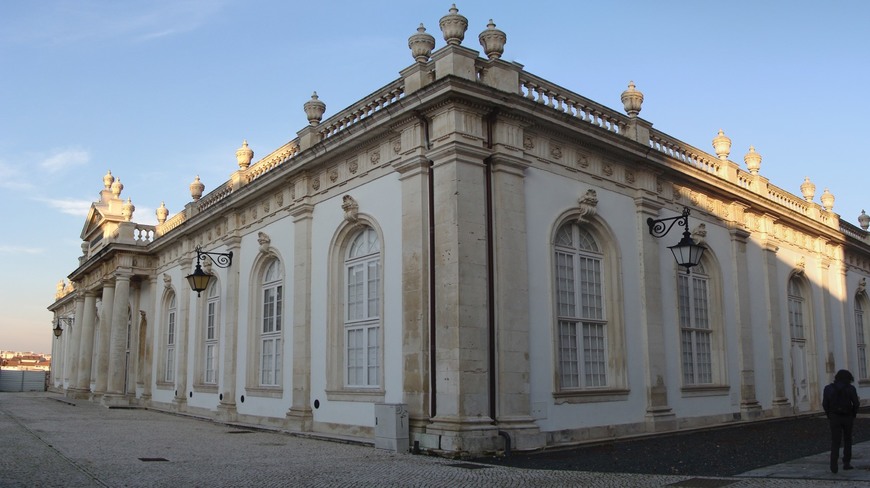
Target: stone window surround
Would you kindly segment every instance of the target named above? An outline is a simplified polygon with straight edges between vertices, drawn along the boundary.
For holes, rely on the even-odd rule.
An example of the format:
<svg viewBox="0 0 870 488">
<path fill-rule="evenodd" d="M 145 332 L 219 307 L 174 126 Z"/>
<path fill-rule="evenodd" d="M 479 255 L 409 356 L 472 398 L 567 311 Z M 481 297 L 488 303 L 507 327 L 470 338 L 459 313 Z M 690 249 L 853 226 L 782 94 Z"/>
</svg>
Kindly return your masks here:
<svg viewBox="0 0 870 488">
<path fill-rule="evenodd" d="M 552 319 L 550 325 L 553 336 L 552 346 L 553 356 L 553 396 L 557 403 L 579 403 L 626 400 L 629 392 L 627 380 L 627 363 L 623 311 L 617 304 L 615 297 L 624 295 L 620 291 L 621 275 L 618 265 L 621 261 L 615 239 L 610 232 L 606 224 L 596 215 L 589 215 L 578 208 L 574 208 L 561 215 L 553 224 L 549 243 L 549 260 Z M 559 374 L 560 362 L 557 293 L 555 278 L 555 241 L 560 227 L 572 221 L 577 225 L 586 226 L 597 242 L 602 251 L 603 288 L 606 314 L 607 360 L 607 379 L 608 383 L 607 387 L 561 389 L 559 382 Z"/>
<path fill-rule="evenodd" d="M 338 228 L 330 244 L 328 260 L 328 290 L 329 288 L 327 355 L 326 359 L 327 377 L 327 399 L 337 401 L 382 402 L 385 398 L 384 375 L 384 295 L 383 291 L 384 281 L 384 257 L 386 250 L 384 235 L 376 220 L 363 213 L 358 213 L 353 221 L 344 220 Z M 381 318 L 379 330 L 379 386 L 371 388 L 350 388 L 345 385 L 345 376 L 346 370 L 345 357 L 344 320 L 346 287 L 344 274 L 347 249 L 357 234 L 366 227 L 370 227 L 375 231 L 380 242 L 380 263 L 379 270 L 381 274 L 379 282 L 380 309 L 379 314 Z"/>
<path fill-rule="evenodd" d="M 286 353 L 286 317 L 292 315 L 286 294 L 287 290 L 287 275 L 285 261 L 274 247 L 268 244 L 262 246 L 252 268 L 250 287 L 248 311 L 248 323 L 252 324 L 247 328 L 248 338 L 248 352 L 246 362 L 245 390 L 248 396 L 278 398 L 283 397 L 283 385 L 286 376 L 285 371 L 289 363 Z M 278 385 L 261 385 L 260 380 L 262 313 L 262 283 L 266 272 L 273 259 L 277 261 L 281 272 L 282 302 L 283 306 L 280 338 L 281 342 L 281 379 Z"/>
</svg>

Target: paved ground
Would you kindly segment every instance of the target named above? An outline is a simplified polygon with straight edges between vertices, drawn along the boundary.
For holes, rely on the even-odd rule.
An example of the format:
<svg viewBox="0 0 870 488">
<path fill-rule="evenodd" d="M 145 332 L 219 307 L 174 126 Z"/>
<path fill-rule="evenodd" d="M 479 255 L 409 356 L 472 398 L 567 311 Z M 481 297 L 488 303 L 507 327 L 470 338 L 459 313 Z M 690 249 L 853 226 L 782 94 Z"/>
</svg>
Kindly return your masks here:
<svg viewBox="0 0 870 488">
<path fill-rule="evenodd" d="M 464 462 L 410 454 L 394 454 L 369 447 L 310 439 L 275 432 L 257 431 L 153 411 L 128 409 L 109 409 L 86 402 L 63 403 L 60 396 L 49 393 L 0 393 L 0 487 L 139 487 L 331 486 L 419 486 L 423 487 L 510 486 L 653 487 L 823 487 L 870 486 L 870 443 L 857 444 L 853 463 L 857 469 L 835 475 L 828 471 L 825 453 L 735 476 L 711 477 L 522 468 Z"/>
</svg>

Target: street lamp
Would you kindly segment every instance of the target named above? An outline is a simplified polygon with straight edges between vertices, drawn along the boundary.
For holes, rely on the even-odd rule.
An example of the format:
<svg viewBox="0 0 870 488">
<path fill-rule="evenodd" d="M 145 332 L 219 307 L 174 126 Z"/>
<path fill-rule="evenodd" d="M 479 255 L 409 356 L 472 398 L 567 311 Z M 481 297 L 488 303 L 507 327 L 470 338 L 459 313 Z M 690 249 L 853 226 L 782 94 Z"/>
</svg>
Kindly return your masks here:
<svg viewBox="0 0 870 488">
<path fill-rule="evenodd" d="M 657 238 L 663 237 L 673 228 L 675 224 L 684 225 L 684 230 L 683 237 L 676 245 L 667 247 L 673 254 L 678 266 L 684 266 L 688 275 L 690 268 L 699 264 L 705 248 L 695 243 L 691 237 L 688 226 L 688 219 L 690 212 L 689 207 L 684 207 L 683 213 L 679 216 L 660 219 L 647 218 L 647 222 L 650 234 Z"/>
<path fill-rule="evenodd" d="M 54 334 L 58 339 L 62 335 L 63 329 L 61 325 L 62 323 L 71 328 L 74 322 L 74 317 L 57 317 L 56 325 L 53 329 Z"/>
<path fill-rule="evenodd" d="M 219 267 L 224 268 L 228 268 L 231 264 L 233 255 L 232 251 L 226 253 L 210 252 L 202 251 L 200 246 L 196 246 L 195 250 L 197 254 L 197 262 L 194 272 L 186 277 L 190 286 L 193 291 L 197 292 L 198 298 L 202 291 L 206 290 L 214 275 L 204 272 L 201 267 L 200 261 L 206 257 Z"/>
</svg>

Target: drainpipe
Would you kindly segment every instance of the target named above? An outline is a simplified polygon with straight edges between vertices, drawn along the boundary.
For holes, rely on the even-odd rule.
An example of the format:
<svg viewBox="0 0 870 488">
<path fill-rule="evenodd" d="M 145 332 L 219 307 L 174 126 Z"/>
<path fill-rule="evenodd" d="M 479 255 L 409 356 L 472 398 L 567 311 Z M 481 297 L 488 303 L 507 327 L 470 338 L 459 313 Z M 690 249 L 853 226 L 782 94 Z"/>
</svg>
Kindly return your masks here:
<svg viewBox="0 0 870 488">
<path fill-rule="evenodd" d="M 436 316 L 435 309 L 436 305 L 435 290 L 435 258 L 434 251 L 435 247 L 434 210 L 434 164 L 430 159 L 428 169 L 428 206 L 427 210 L 429 222 L 428 244 L 429 248 L 429 257 L 428 261 L 429 273 L 429 363 L 430 399 L 430 418 L 435 417 L 437 413 L 436 350 Z M 431 146 L 429 134 L 429 120 L 420 112 L 416 110 L 415 114 L 422 126 L 425 140 L 425 149 L 428 150 Z"/>
<path fill-rule="evenodd" d="M 496 400 L 497 388 L 496 353 L 495 295 L 494 272 L 494 232 L 492 190 L 492 162 L 490 156 L 484 160 L 485 170 L 485 207 L 486 235 L 487 273 L 487 299 L 488 353 L 489 413 L 490 417 L 496 424 L 497 404 Z M 493 126 L 498 113 L 497 108 L 485 116 L 486 130 L 486 147 L 491 151 L 493 146 L 492 137 Z"/>
</svg>

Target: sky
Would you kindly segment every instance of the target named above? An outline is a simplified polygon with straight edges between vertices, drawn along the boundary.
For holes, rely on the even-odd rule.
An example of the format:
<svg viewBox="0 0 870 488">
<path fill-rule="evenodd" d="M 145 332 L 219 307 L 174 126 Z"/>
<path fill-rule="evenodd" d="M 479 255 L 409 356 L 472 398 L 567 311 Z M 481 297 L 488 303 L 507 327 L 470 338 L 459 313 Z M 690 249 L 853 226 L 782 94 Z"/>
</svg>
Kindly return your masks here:
<svg viewBox="0 0 870 488">
<path fill-rule="evenodd" d="M 188 185 L 198 174 L 208 191 L 224 183 L 236 168 L 235 151 L 246 138 L 258 159 L 291 140 L 308 123 L 302 108 L 314 90 L 327 105 L 325 119 L 398 78 L 401 70 L 414 63 L 406 42 L 422 21 L 440 49 L 445 45 L 437 23 L 450 7 L 449 1 L 153 0 L 146 2 L 103 0 L 46 0 L 22 2 L 0 0 L 0 203 L 6 223 L 0 233 L 0 350 L 51 352 L 54 287 L 77 267 L 84 221 L 91 203 L 98 200 L 106 170 L 119 178 L 136 208 L 133 221 L 156 224 L 155 210 L 164 201 L 172 216 L 190 201 Z M 862 127 L 870 69 L 870 2 L 855 0 L 833 2 L 783 1 L 647 1 L 463 0 L 456 7 L 470 21 L 463 46 L 480 51 L 477 36 L 491 19 L 508 36 L 503 59 L 522 63 L 527 71 L 621 112 L 620 95 L 632 79 L 645 98 L 640 116 L 667 134 L 712 154 L 711 140 L 721 128 L 732 140 L 731 159 L 745 169 L 743 157 L 751 144 L 763 157 L 760 173 L 773 184 L 798 196 L 805 176 L 817 185 L 816 203 L 826 187 L 835 197 L 834 212 L 855 225 L 862 210 L 870 207 L 866 192 L 868 130 Z"/>
</svg>

